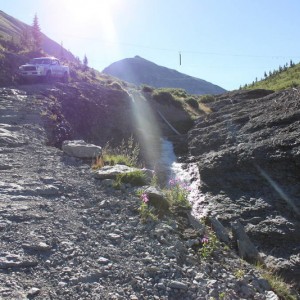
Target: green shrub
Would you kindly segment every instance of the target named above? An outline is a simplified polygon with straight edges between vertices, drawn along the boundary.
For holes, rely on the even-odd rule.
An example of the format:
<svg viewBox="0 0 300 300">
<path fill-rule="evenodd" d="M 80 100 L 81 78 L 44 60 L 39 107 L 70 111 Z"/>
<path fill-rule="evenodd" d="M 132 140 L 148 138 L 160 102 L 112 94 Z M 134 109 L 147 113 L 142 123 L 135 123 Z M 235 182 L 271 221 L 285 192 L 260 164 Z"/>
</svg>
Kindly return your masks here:
<svg viewBox="0 0 300 300">
<path fill-rule="evenodd" d="M 199 105 L 197 100 L 193 97 L 190 97 L 185 100 L 186 102 L 187 103 L 192 107 L 195 109 L 199 109 Z"/>
<path fill-rule="evenodd" d="M 209 259 L 214 253 L 214 252 L 220 248 L 221 244 L 217 238 L 215 233 L 211 230 L 209 230 L 208 234 L 205 236 L 200 240 L 201 244 L 201 248 L 199 250 L 200 257 L 205 260 Z"/>
<path fill-rule="evenodd" d="M 114 185 L 115 188 L 120 188 L 122 184 L 130 184 L 133 186 L 142 186 L 146 184 L 146 177 L 145 173 L 141 170 L 138 170 L 127 173 L 125 173 L 117 175 Z"/>
<path fill-rule="evenodd" d="M 179 180 L 175 179 L 170 179 L 168 189 L 165 190 L 165 192 L 167 199 L 171 206 L 171 207 L 175 207 L 179 206 L 184 208 L 191 209 L 191 206 L 188 200 L 188 195 L 190 191 L 189 186 L 185 183 Z"/>
<path fill-rule="evenodd" d="M 169 91 L 163 90 L 155 90 L 152 95 L 153 99 L 161 104 L 166 105 L 172 105 L 176 107 L 182 108 L 182 102 L 178 99 L 175 98 Z"/>
<path fill-rule="evenodd" d="M 137 167 L 139 158 L 140 148 L 138 142 L 136 144 L 132 135 L 126 142 L 123 138 L 121 145 L 117 147 L 112 148 L 108 142 L 103 149 L 102 154 L 96 161 L 92 163 L 92 168 L 97 169 L 101 168 L 105 165 L 110 165 L 121 164 L 126 165 L 130 167 Z"/>
<path fill-rule="evenodd" d="M 153 92 L 153 88 L 149 86 L 145 85 L 142 85 L 142 92 L 148 93 L 152 93 Z"/>
<path fill-rule="evenodd" d="M 201 96 L 199 101 L 202 103 L 207 103 L 214 102 L 216 100 L 215 96 L 209 94 Z"/>
</svg>

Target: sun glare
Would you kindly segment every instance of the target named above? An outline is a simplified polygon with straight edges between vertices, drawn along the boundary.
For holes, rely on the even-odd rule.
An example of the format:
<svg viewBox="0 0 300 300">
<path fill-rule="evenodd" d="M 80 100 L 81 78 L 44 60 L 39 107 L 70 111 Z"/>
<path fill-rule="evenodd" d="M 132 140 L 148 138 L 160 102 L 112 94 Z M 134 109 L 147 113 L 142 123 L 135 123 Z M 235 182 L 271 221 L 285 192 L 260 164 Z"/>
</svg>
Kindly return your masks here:
<svg viewBox="0 0 300 300">
<path fill-rule="evenodd" d="M 100 33 L 105 38 L 115 41 L 116 37 L 116 33 L 114 23 L 113 14 L 115 9 L 117 9 L 120 4 L 119 0 L 76 0 L 65 0 L 61 2 L 61 3 L 68 16 L 68 21 L 66 27 L 73 28 L 74 30 L 73 34 L 77 34 L 78 36 L 82 36 L 87 38 L 92 37 L 99 36 Z"/>
</svg>

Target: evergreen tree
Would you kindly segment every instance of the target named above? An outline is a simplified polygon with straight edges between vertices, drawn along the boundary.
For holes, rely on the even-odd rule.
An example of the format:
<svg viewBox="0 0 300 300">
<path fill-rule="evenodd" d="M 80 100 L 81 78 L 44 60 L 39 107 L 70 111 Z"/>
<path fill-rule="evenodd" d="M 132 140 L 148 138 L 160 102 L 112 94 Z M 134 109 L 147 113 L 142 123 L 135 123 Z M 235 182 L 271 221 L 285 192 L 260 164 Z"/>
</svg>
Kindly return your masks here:
<svg viewBox="0 0 300 300">
<path fill-rule="evenodd" d="M 35 14 L 33 21 L 32 29 L 33 43 L 33 47 L 35 51 L 41 49 L 41 32 L 38 20 L 37 14 Z"/>
<path fill-rule="evenodd" d="M 267 78 L 267 74 L 265 70 L 264 74 L 264 78 Z"/>
<path fill-rule="evenodd" d="M 83 60 L 84 70 L 86 71 L 88 68 L 88 60 L 86 55 L 85 55 Z"/>
<path fill-rule="evenodd" d="M 64 50 L 63 46 L 63 42 L 61 42 L 61 43 L 60 47 L 61 45 L 60 50 L 60 57 L 61 61 L 64 61 L 65 59 Z"/>
</svg>

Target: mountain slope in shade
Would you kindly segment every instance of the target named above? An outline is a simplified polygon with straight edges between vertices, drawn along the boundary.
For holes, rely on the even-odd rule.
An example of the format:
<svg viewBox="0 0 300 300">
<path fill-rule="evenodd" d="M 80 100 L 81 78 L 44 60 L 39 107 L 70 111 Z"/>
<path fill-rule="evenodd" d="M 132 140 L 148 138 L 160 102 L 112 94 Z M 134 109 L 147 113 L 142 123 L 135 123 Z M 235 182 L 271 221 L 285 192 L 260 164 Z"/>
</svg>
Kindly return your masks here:
<svg viewBox="0 0 300 300">
<path fill-rule="evenodd" d="M 13 40 L 17 42 L 21 41 L 22 34 L 26 31 L 30 32 L 32 27 L 7 14 L 0 10 L 0 38 L 2 39 Z M 73 54 L 65 49 L 59 44 L 46 36 L 42 32 L 41 35 L 42 39 L 41 44 L 41 48 L 47 53 L 51 55 L 56 57 L 61 58 L 63 50 L 63 57 L 69 61 L 76 61 L 76 60 Z"/>
<path fill-rule="evenodd" d="M 139 56 L 135 56 L 134 58 L 127 58 L 113 63 L 103 70 L 103 73 L 110 75 L 134 84 L 136 85 L 145 84 L 158 88 L 164 87 L 175 88 L 184 88 L 188 93 L 195 94 L 220 94 L 226 91 L 225 89 L 204 80 L 193 77 L 179 72 L 175 70 L 160 66 Z"/>
</svg>

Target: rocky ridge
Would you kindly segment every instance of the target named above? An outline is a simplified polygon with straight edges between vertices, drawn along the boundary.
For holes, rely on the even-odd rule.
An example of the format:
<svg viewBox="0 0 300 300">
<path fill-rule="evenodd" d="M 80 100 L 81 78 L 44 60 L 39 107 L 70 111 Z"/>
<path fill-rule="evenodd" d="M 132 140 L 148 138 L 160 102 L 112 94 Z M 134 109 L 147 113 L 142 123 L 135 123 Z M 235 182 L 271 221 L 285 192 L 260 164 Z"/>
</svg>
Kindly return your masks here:
<svg viewBox="0 0 300 300">
<path fill-rule="evenodd" d="M 277 92 L 262 90 L 232 92 L 217 97 L 216 101 L 210 104 L 212 113 L 204 117 L 200 117 L 195 126 L 189 133 L 189 141 L 190 161 L 197 162 L 202 184 L 203 199 L 197 208 L 199 215 L 205 208 L 209 215 L 216 217 L 231 231 L 231 225 L 233 221 L 239 220 L 263 257 L 267 266 L 295 283 L 299 289 L 300 275 L 300 204 L 299 200 L 300 188 L 299 182 L 300 148 L 300 89 L 293 89 Z"/>
<path fill-rule="evenodd" d="M 91 163 L 66 155 L 58 148 L 53 147 L 74 134 L 72 126 L 66 120 L 58 105 L 52 105 L 49 96 L 54 87 L 48 85 L 36 87 L 26 87 L 26 90 L 5 88 L 0 89 L 0 168 L 1 172 L 0 187 L 0 232 L 1 236 L 0 269 L 0 299 L 185 299 L 220 299 L 278 299 L 268 284 L 257 271 L 230 251 L 220 248 L 216 256 L 202 261 L 194 252 L 191 246 L 198 233 L 188 222 L 185 226 L 188 234 L 180 229 L 177 221 L 166 217 L 157 222 L 141 223 L 138 211 L 140 200 L 135 194 L 132 186 L 117 192 L 103 181 L 96 180 L 91 171 Z M 44 113 L 54 108 L 51 115 Z M 55 87 L 57 93 L 59 87 Z"/>
</svg>

